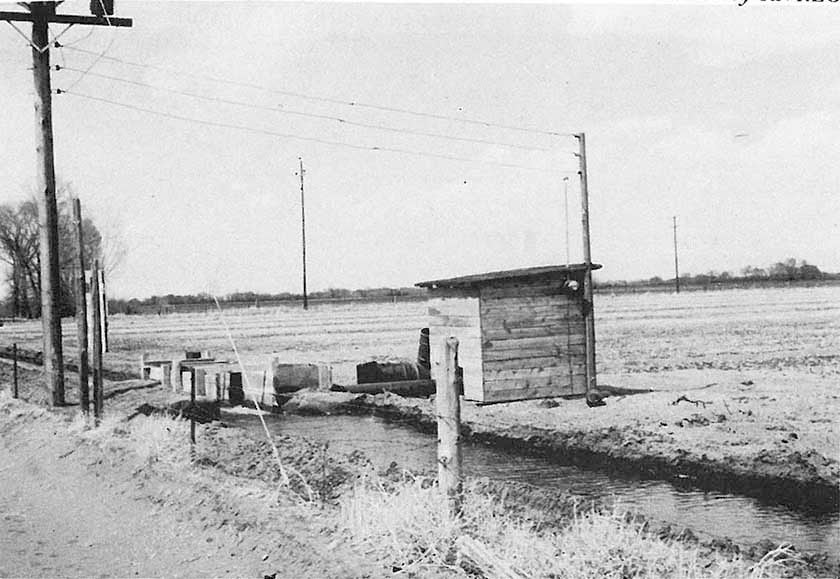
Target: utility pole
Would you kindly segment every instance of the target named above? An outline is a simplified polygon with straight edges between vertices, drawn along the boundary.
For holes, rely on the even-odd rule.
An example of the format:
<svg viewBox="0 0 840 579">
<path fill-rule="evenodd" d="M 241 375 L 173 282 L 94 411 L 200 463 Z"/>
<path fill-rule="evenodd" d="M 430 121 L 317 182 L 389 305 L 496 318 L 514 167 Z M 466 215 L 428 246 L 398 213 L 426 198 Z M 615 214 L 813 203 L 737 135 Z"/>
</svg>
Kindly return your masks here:
<svg viewBox="0 0 840 579">
<path fill-rule="evenodd" d="M 675 277 L 675 283 L 676 293 L 680 293 L 680 281 L 679 277 L 678 256 L 677 233 L 677 220 L 676 216 L 673 216 L 673 226 L 674 248 L 674 255 Z"/>
<path fill-rule="evenodd" d="M 581 188 L 583 253 L 584 263 L 586 267 L 584 282 L 585 326 L 586 360 L 586 389 L 587 393 L 594 391 L 597 385 L 595 359 L 595 335 L 592 278 L 592 267 L 590 241 L 588 191 L 585 140 L 585 133 L 582 132 L 576 135 L 579 142 L 579 153 Z"/>
<path fill-rule="evenodd" d="M 109 17 L 113 10 L 113 0 L 96 0 L 92 5 L 94 16 L 80 15 L 56 14 L 56 7 L 60 2 L 48 1 L 35 1 L 23 4 L 30 12 L 10 12 L 0 11 L 0 19 L 9 22 L 32 22 L 32 36 L 30 40 L 33 62 L 35 124 L 36 128 L 36 180 L 40 235 L 41 311 L 43 334 L 43 350 L 44 370 L 52 396 L 52 405 L 57 406 L 65 404 L 63 357 L 60 312 L 60 294 L 58 226 L 58 215 L 56 202 L 51 97 L 49 23 L 127 27 L 132 25 L 132 20 Z"/>
<path fill-rule="evenodd" d="M 565 228 L 565 238 L 566 260 L 566 266 L 569 267 L 570 263 L 570 243 L 569 220 L 568 195 L 568 186 L 569 176 L 563 177 L 564 187 L 564 206 Z"/>
<path fill-rule="evenodd" d="M 300 168 L 300 188 L 302 237 L 302 264 L 303 298 L 303 306 L 304 310 L 308 310 L 307 284 L 306 265 L 306 246 L 305 223 L 304 185 L 304 175 L 305 171 L 303 165 L 302 160 L 299 156 Z"/>
</svg>

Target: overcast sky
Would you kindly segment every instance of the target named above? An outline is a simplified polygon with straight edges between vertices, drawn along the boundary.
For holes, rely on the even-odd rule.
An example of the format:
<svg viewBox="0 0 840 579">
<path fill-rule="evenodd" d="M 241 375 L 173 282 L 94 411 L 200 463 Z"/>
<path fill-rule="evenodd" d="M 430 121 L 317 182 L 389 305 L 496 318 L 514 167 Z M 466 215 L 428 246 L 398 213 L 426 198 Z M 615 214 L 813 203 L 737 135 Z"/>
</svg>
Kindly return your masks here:
<svg viewBox="0 0 840 579">
<path fill-rule="evenodd" d="M 599 279 L 632 279 L 673 275 L 672 216 L 678 216 L 681 272 L 694 273 L 767 265 L 788 257 L 805 259 L 829 271 L 840 271 L 840 3 L 736 1 L 716 5 L 318 4 L 223 2 L 117 2 L 117 15 L 134 18 L 134 28 L 72 28 L 60 38 L 67 48 L 52 51 L 52 62 L 68 69 L 53 73 L 53 87 L 71 91 L 54 97 L 56 171 L 82 199 L 83 210 L 107 232 L 121 236 L 128 252 L 110 281 L 112 295 L 124 297 L 207 291 L 301 291 L 299 156 L 305 165 L 309 289 L 408 285 L 427 279 L 566 261 L 564 189 L 568 185 L 571 261 L 581 260 L 580 205 L 575 138 L 561 134 L 586 132 L 593 260 L 603 264 Z M 16 31 L 4 23 L 0 31 L 0 202 L 16 202 L 33 189 L 35 163 L 30 50 Z M 488 123 L 562 133 L 558 136 L 453 121 L 474 118 Z M 86 14 L 87 2 L 70 0 L 58 11 Z M 388 111 L 384 108 L 426 113 L 440 118 Z"/>
</svg>

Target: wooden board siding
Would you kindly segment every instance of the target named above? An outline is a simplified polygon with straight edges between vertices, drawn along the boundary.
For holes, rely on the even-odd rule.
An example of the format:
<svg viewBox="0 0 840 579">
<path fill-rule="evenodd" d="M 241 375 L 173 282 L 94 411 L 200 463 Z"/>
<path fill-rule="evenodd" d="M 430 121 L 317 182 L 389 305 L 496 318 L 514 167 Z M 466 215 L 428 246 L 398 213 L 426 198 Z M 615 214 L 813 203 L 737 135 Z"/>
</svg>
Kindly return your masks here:
<svg viewBox="0 0 840 579">
<path fill-rule="evenodd" d="M 459 349 L 458 356 L 459 364 L 463 369 L 464 395 L 468 400 L 483 401 L 483 374 L 481 350 L 481 327 L 479 301 L 476 297 L 438 297 L 437 291 L 428 306 L 429 317 L 431 366 L 432 380 L 443 380 L 444 342 L 450 335 L 459 339 Z"/>
<path fill-rule="evenodd" d="M 585 325 L 579 292 L 570 293 L 563 285 L 563 280 L 500 281 L 481 287 L 480 294 L 483 382 L 483 403 L 585 393 L 586 386 L 585 365 Z"/>
</svg>

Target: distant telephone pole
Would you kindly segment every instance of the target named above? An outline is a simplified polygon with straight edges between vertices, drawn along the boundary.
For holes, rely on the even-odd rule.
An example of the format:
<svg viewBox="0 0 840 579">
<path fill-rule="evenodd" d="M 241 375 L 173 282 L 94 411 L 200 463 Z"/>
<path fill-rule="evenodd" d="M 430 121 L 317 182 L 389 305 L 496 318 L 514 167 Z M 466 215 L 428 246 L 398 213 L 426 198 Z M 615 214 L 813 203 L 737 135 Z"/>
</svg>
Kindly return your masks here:
<svg viewBox="0 0 840 579">
<path fill-rule="evenodd" d="M 302 242 L 302 272 L 303 294 L 303 306 L 304 310 L 308 310 L 307 284 L 306 263 L 306 245 L 305 222 L 304 184 L 304 175 L 305 171 L 303 165 L 302 160 L 299 156 L 300 168 L 300 176 L 301 210 Z"/>
<path fill-rule="evenodd" d="M 679 277 L 678 256 L 677 233 L 677 217 L 673 215 L 673 226 L 674 248 L 674 255 L 675 277 L 675 285 L 676 293 L 680 293 L 680 281 Z"/>
<path fill-rule="evenodd" d="M 579 172 L 581 184 L 581 214 L 584 263 L 586 267 L 584 280 L 583 295 L 587 309 L 584 319 L 585 323 L 586 361 L 585 367 L 586 377 L 586 392 L 589 393 L 595 390 L 597 386 L 596 370 L 595 339 L 592 276 L 592 264 L 590 242 L 589 208 L 588 193 L 588 180 L 586 158 L 585 133 L 581 132 L 575 136 L 579 143 L 579 161 L 580 165 Z"/>
<path fill-rule="evenodd" d="M 20 4 L 27 8 L 29 12 L 10 12 L 0 11 L 0 20 L 5 20 L 14 26 L 13 22 L 30 22 L 32 26 L 32 36 L 29 40 L 32 52 L 35 99 L 34 103 L 36 126 L 36 151 L 37 167 L 36 180 L 40 238 L 41 305 L 44 368 L 52 398 L 52 404 L 56 406 L 65 404 L 62 338 L 60 312 L 60 296 L 58 216 L 55 192 L 55 178 L 52 121 L 49 24 L 86 25 L 129 27 L 133 24 L 130 19 L 113 18 L 113 0 L 92 0 L 91 5 L 92 16 L 82 15 L 56 14 L 56 7 L 61 2 L 47 1 L 36 1 Z"/>
</svg>

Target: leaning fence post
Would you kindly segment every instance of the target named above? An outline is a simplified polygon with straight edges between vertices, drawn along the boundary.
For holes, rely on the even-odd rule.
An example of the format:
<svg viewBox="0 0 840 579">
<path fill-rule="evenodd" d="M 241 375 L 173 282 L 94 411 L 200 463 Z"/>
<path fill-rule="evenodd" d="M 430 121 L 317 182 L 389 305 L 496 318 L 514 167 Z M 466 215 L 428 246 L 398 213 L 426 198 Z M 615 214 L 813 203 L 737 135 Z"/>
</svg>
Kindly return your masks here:
<svg viewBox="0 0 840 579">
<path fill-rule="evenodd" d="M 444 379 L 436 381 L 436 399 L 438 438 L 438 486 L 446 496 L 451 516 L 458 516 L 461 508 L 461 456 L 460 433 L 460 406 L 458 382 L 456 372 L 457 366 L 458 338 L 450 337 L 445 341 L 444 372 L 440 374 Z"/>
<path fill-rule="evenodd" d="M 19 394 L 18 389 L 18 366 L 17 343 L 13 343 L 13 396 L 16 400 Z"/>
</svg>

